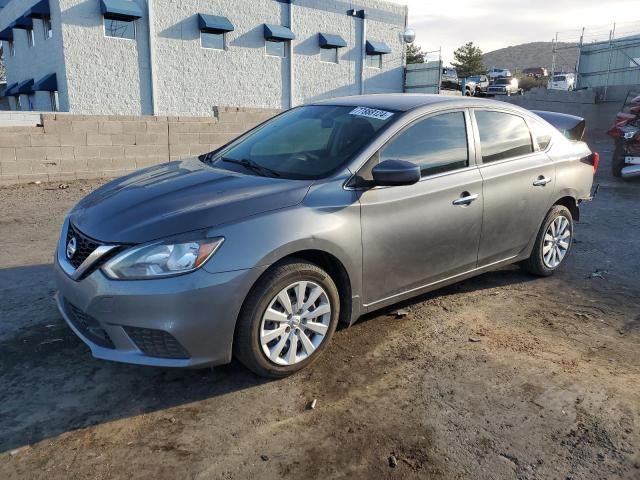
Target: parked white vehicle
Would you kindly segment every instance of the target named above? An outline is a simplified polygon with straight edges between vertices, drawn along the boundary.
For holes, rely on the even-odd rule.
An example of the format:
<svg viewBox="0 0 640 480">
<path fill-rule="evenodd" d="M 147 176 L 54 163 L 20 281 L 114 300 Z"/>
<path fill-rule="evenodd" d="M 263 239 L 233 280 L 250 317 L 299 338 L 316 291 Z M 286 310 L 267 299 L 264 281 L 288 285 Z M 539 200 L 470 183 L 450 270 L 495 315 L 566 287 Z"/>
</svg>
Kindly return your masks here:
<svg viewBox="0 0 640 480">
<path fill-rule="evenodd" d="M 512 75 L 510 71 L 506 69 L 496 68 L 498 67 L 492 67 L 489 71 L 487 75 L 491 80 L 502 77 L 511 77 Z"/>
<path fill-rule="evenodd" d="M 570 91 L 574 90 L 575 86 L 575 75 L 571 73 L 563 73 L 561 74 L 555 74 L 552 78 L 548 85 L 548 89 L 557 90 Z"/>
</svg>

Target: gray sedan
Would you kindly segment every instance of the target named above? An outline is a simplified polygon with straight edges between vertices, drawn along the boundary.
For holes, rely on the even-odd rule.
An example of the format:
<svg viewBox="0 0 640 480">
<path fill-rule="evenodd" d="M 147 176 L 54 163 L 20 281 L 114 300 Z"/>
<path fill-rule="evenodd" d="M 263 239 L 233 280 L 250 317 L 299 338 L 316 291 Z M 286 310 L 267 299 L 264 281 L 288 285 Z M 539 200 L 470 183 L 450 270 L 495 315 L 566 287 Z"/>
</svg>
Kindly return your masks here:
<svg viewBox="0 0 640 480">
<path fill-rule="evenodd" d="M 234 356 L 258 375 L 282 378 L 311 364 L 326 348 L 339 322 L 350 326 L 360 315 L 516 261 L 531 273 L 545 277 L 558 269 L 570 251 L 580 202 L 589 198 L 598 159 L 580 139 L 585 123 L 569 118 L 571 139 L 550 124 L 556 115 L 541 116 L 508 104 L 486 100 L 424 95 L 372 95 L 329 100 L 288 110 L 216 151 L 197 158 L 150 167 L 106 184 L 79 202 L 64 221 L 55 261 L 58 306 L 67 323 L 99 359 L 168 367 L 195 367 L 225 364 Z"/>
</svg>

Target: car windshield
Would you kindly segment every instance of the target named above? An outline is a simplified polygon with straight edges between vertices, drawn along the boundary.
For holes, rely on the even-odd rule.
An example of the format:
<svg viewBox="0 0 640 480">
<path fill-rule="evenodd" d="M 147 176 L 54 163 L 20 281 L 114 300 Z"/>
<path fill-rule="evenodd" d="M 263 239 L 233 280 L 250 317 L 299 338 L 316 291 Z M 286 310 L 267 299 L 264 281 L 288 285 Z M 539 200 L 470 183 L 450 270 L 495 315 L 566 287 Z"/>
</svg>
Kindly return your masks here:
<svg viewBox="0 0 640 480">
<path fill-rule="evenodd" d="M 495 84 L 498 85 L 509 85 L 511 82 L 512 81 L 508 78 L 499 78 L 495 80 Z"/>
<path fill-rule="evenodd" d="M 276 117 L 219 151 L 201 157 L 201 159 L 218 167 L 255 175 L 271 176 L 292 179 L 315 179 L 322 178 L 343 165 L 356 154 L 397 117 L 397 112 L 370 108 L 351 106 L 327 106 L 300 106 Z"/>
<path fill-rule="evenodd" d="M 567 80 L 565 76 L 554 76 L 553 79 L 553 81 L 559 82 Z"/>
<path fill-rule="evenodd" d="M 471 76 L 467 78 L 467 80 L 476 82 L 480 82 L 481 81 L 481 77 L 479 76 Z"/>
</svg>

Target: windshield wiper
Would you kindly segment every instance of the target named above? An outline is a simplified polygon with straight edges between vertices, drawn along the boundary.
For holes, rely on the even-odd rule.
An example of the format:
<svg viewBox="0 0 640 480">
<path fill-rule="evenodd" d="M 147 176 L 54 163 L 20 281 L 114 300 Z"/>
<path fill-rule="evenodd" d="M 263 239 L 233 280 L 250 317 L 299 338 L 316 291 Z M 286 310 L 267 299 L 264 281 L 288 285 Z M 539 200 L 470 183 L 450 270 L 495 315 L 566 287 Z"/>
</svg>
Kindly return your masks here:
<svg viewBox="0 0 640 480">
<path fill-rule="evenodd" d="M 267 167 L 260 165 L 254 161 L 249 159 L 243 159 L 239 160 L 230 158 L 226 158 L 222 157 L 221 161 L 240 165 L 248 169 L 260 173 L 264 176 L 266 176 L 265 173 L 269 174 L 276 177 L 280 177 L 282 175 L 280 173 Z"/>
</svg>

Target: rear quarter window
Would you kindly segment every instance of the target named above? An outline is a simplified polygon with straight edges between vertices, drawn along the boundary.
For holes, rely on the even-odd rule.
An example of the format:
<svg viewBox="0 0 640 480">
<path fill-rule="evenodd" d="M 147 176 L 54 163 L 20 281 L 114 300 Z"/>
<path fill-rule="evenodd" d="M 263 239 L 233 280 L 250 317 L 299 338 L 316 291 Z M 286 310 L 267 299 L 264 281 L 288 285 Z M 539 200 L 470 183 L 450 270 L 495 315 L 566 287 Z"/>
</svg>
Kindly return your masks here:
<svg viewBox="0 0 640 480">
<path fill-rule="evenodd" d="M 533 146 L 530 129 L 524 119 L 517 115 L 502 112 L 486 111 L 474 111 L 475 116 L 480 136 L 483 163 L 487 163 L 529 154 L 533 152 Z"/>
</svg>

